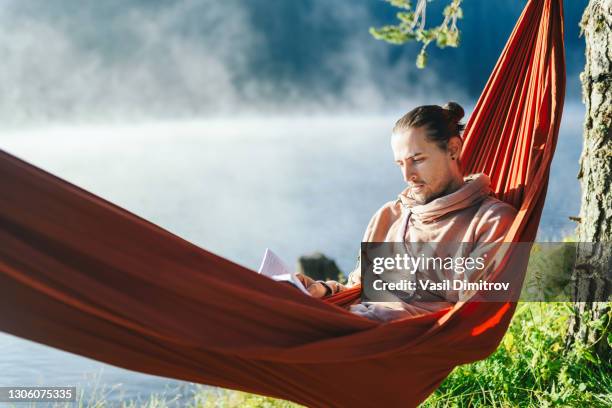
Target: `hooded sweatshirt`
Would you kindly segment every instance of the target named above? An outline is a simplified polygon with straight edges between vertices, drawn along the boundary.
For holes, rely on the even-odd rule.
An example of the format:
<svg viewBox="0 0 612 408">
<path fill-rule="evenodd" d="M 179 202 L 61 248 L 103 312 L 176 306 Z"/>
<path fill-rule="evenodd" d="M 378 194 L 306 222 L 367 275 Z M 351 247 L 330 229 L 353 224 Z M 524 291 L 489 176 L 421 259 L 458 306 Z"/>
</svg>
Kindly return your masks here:
<svg viewBox="0 0 612 408">
<path fill-rule="evenodd" d="M 364 233 L 363 242 L 405 242 L 407 247 L 420 251 L 424 247 L 418 243 L 444 243 L 438 246 L 427 245 L 428 256 L 483 257 L 487 260 L 486 267 L 475 273 L 464 272 L 464 276 L 447 276 L 439 278 L 463 279 L 473 282 L 483 278 L 495 265 L 503 255 L 500 249 L 507 231 L 517 213 L 514 207 L 492 196 L 490 188 L 490 179 L 486 174 L 480 173 L 464 177 L 464 183 L 457 191 L 433 200 L 426 204 L 418 205 L 412 196 L 410 187 L 401 192 L 396 200 L 386 203 L 372 217 Z M 469 297 L 467 293 L 447 292 L 442 291 L 434 292 L 418 291 L 411 302 L 366 302 L 351 306 L 351 312 L 376 320 L 385 321 L 432 312 L 452 306 L 456 302 Z M 347 286 L 353 286 L 361 282 L 360 263 L 349 276 Z M 449 273 L 457 274 L 452 269 Z"/>
</svg>

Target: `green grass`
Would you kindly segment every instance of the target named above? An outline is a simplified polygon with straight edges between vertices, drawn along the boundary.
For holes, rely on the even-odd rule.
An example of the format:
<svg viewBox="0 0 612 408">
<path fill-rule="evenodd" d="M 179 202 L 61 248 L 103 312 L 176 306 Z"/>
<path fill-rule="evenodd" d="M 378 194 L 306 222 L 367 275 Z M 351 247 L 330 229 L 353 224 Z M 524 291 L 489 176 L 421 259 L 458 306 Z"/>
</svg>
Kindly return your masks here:
<svg viewBox="0 0 612 408">
<path fill-rule="evenodd" d="M 568 318 L 572 312 L 570 303 L 520 303 L 510 327 L 497 350 L 485 360 L 457 367 L 434 394 L 423 404 L 422 408 L 475 406 L 492 407 L 549 407 L 556 406 L 579 407 L 612 407 L 612 379 L 610 362 L 598 361 L 597 357 L 592 355 L 586 345 L 579 344 L 567 353 L 563 353 L 564 339 Z"/>
</svg>

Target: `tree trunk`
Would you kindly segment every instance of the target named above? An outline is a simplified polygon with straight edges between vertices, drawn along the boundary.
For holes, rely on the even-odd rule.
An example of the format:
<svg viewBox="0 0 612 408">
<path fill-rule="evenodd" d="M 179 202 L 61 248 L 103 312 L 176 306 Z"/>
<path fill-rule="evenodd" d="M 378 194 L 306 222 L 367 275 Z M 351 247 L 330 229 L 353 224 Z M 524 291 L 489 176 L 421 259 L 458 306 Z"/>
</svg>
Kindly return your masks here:
<svg viewBox="0 0 612 408">
<path fill-rule="evenodd" d="M 579 341 L 590 346 L 593 352 L 605 361 L 610 361 L 610 348 L 607 338 L 610 332 L 609 313 L 611 305 L 609 296 L 611 283 L 609 274 L 612 239 L 612 29 L 612 0 L 590 0 L 582 18 L 580 25 L 585 36 L 586 48 L 586 66 L 580 77 L 582 83 L 583 101 L 587 107 L 583 132 L 584 142 L 578 177 L 582 188 L 581 210 L 576 232 L 579 247 L 577 263 L 574 271 L 575 293 L 578 301 L 574 303 L 574 315 L 570 320 L 566 343 L 568 350 Z M 593 276 L 592 270 L 604 271 L 598 276 Z M 594 246 L 580 243 L 603 243 Z"/>
</svg>

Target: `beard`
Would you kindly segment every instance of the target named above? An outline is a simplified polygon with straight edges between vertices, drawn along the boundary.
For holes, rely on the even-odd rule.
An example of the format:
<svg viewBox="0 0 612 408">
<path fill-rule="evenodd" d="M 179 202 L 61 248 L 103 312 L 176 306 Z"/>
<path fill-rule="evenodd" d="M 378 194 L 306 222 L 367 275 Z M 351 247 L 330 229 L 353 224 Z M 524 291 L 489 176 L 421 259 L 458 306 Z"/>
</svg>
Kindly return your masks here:
<svg viewBox="0 0 612 408">
<path fill-rule="evenodd" d="M 418 205 L 423 205 L 427 204 L 436 199 L 452 193 L 457 190 L 453 184 L 453 180 L 448 180 L 443 186 L 442 188 L 438 189 L 434 192 L 430 192 L 430 194 L 420 195 L 413 195 L 413 196 Z M 424 187 L 429 185 L 428 184 L 424 184 Z"/>
</svg>

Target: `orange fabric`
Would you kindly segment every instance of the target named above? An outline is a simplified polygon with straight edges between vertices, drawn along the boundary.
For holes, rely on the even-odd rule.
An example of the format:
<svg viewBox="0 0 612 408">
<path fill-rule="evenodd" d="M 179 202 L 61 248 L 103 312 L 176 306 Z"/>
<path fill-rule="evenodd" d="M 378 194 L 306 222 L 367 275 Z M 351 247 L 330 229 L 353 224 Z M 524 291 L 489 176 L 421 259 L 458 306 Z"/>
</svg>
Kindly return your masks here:
<svg viewBox="0 0 612 408">
<path fill-rule="evenodd" d="M 283 398 L 314 407 L 414 407 L 434 391 L 455 366 L 484 358 L 495 350 L 508 325 L 516 304 L 469 302 L 423 316 L 383 324 L 355 316 L 338 305 L 354 301 L 359 288 L 351 289 L 326 302 L 296 294 L 295 289 L 271 280 L 195 246 L 110 203 L 0 151 L 0 331 L 128 369 Z M 498 197 L 520 209 L 507 237 L 511 241 L 533 241 L 545 199 L 551 159 L 555 148 L 564 97 L 565 81 L 561 0 L 529 0 L 468 123 L 462 160 L 466 174 L 482 172 L 492 176 L 492 187 Z M 524 274 L 525 264 L 516 265 L 510 256 L 498 273 Z"/>
</svg>

